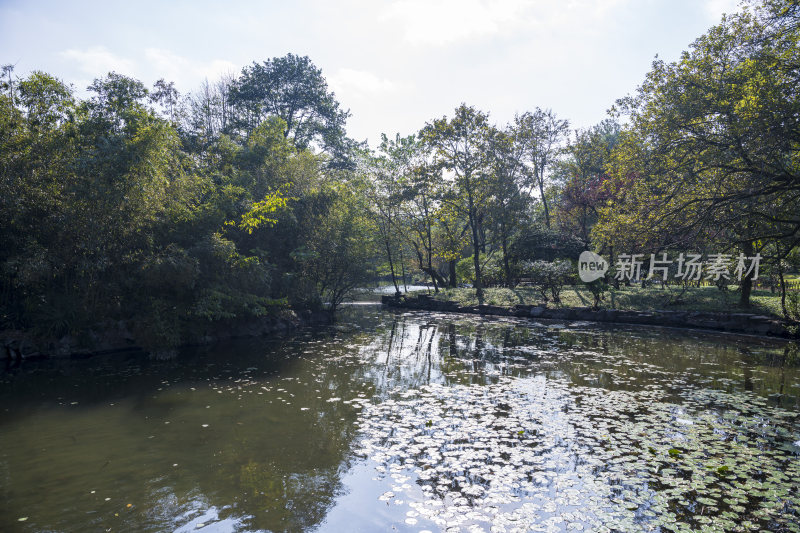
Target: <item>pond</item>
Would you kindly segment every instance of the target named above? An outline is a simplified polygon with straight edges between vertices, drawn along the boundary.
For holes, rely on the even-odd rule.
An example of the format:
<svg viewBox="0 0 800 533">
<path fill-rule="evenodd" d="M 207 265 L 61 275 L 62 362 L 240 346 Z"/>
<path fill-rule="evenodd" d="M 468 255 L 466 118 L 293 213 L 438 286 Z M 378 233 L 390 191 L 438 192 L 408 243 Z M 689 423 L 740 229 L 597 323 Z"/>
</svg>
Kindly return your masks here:
<svg viewBox="0 0 800 533">
<path fill-rule="evenodd" d="M 0 374 L 0 531 L 602 531 L 800 531 L 800 360 L 796 345 L 766 339 L 655 328 L 616 327 L 416 312 L 394 313 L 369 304 L 344 308 L 336 327 L 301 331 L 278 339 L 248 339 L 210 347 L 185 349 L 169 360 L 133 354 L 74 360 L 27 361 Z"/>
</svg>

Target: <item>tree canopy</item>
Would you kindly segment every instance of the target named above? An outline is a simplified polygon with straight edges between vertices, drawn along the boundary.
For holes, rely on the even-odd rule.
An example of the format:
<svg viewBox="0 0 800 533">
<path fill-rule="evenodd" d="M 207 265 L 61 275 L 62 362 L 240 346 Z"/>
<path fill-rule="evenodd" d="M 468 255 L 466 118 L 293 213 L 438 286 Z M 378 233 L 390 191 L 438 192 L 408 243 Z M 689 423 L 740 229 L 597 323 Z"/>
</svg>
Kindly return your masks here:
<svg viewBox="0 0 800 533">
<path fill-rule="evenodd" d="M 789 258 L 797 257 L 800 231 L 800 11 L 794 0 L 750 0 L 743 11 L 727 17 L 696 40 L 676 62 L 656 61 L 635 94 L 619 99 L 607 121 L 570 133 L 568 120 L 540 107 L 519 114 L 507 125 L 492 124 L 489 114 L 465 103 L 408 135 L 384 136 L 376 151 L 346 136 L 348 114 L 330 90 L 320 69 L 307 57 L 292 54 L 256 62 L 184 96 L 166 79 L 152 86 L 114 71 L 91 82 L 86 99 L 52 75 L 37 71 L 20 80 L 4 65 L 0 101 L 0 319 L 4 328 L 39 328 L 49 336 L 79 333 L 103 320 L 128 322 L 142 344 L 176 344 L 200 335 L 211 324 L 253 319 L 285 310 L 334 309 L 355 290 L 379 279 L 392 282 L 396 295 L 407 281 L 430 281 L 435 289 L 471 282 L 481 299 L 485 285 L 514 286 L 519 280 L 564 273 L 564 264 L 542 264 L 576 256 L 582 247 L 610 255 L 675 251 L 761 255 L 781 276 Z M 752 274 L 741 281 L 742 304 L 748 303 Z"/>
<path fill-rule="evenodd" d="M 800 78 L 800 50 L 794 16 L 795 4 L 774 2 L 728 17 L 694 42 L 678 61 L 669 64 L 658 59 L 636 94 L 619 101 L 618 109 L 629 117 L 630 125 L 621 135 L 619 146 L 614 150 L 610 170 L 618 193 L 602 210 L 595 236 L 603 242 L 653 251 L 672 245 L 705 242 L 727 243 L 749 254 L 776 245 L 786 253 L 800 242 L 800 100 L 797 95 Z"/>
</svg>

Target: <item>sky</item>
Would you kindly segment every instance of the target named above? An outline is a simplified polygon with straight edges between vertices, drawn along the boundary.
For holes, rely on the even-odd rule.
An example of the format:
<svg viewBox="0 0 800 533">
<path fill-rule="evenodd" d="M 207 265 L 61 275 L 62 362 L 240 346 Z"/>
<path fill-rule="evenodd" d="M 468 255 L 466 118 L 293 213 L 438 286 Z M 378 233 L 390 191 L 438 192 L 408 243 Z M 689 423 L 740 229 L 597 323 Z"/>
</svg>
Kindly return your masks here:
<svg viewBox="0 0 800 533">
<path fill-rule="evenodd" d="M 607 109 L 618 99 L 634 92 L 648 71 L 655 56 L 672 62 L 726 13 L 737 11 L 737 0 L 410 0 L 189 1 L 71 1 L 0 0 L 0 64 L 13 64 L 19 77 L 40 69 L 72 85 L 82 97 L 91 81 L 113 70 L 139 79 L 149 86 L 160 77 L 173 82 L 182 94 L 196 91 L 205 78 L 212 82 L 226 72 L 238 74 L 244 66 L 290 53 L 308 55 L 326 79 L 341 105 L 352 113 L 347 125 L 349 136 L 377 147 L 381 133 L 409 135 L 418 131 L 427 121 L 451 114 L 463 102 L 489 113 L 492 121 L 502 126 L 517 113 L 548 107 L 576 128 L 587 128 L 607 117 Z"/>
</svg>

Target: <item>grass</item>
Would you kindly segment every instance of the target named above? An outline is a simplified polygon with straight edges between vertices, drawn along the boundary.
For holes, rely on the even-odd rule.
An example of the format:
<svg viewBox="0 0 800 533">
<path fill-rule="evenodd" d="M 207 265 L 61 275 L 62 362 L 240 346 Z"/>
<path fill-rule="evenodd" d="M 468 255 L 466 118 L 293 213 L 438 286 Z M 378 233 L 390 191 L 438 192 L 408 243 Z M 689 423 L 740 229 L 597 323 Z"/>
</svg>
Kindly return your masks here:
<svg viewBox="0 0 800 533">
<path fill-rule="evenodd" d="M 653 288 L 626 287 L 618 289 L 609 289 L 600 307 L 640 311 L 655 310 L 674 310 L 733 313 L 742 312 L 781 317 L 780 294 L 772 294 L 766 290 L 754 290 L 751 295 L 751 306 L 742 308 L 739 304 L 739 294 L 736 290 L 722 291 L 715 287 L 702 287 L 689 289 L 681 295 L 678 287 L 669 287 L 665 289 Z M 519 287 L 514 289 L 504 288 L 485 288 L 484 304 L 510 307 L 518 304 L 535 305 L 544 303 L 539 294 L 532 288 Z M 561 305 L 554 305 L 551 301 L 548 307 L 588 307 L 592 305 L 593 298 L 589 291 L 581 287 L 563 289 L 561 296 Z M 466 288 L 442 289 L 435 297 L 442 300 L 454 301 L 463 306 L 478 305 L 474 289 Z"/>
</svg>

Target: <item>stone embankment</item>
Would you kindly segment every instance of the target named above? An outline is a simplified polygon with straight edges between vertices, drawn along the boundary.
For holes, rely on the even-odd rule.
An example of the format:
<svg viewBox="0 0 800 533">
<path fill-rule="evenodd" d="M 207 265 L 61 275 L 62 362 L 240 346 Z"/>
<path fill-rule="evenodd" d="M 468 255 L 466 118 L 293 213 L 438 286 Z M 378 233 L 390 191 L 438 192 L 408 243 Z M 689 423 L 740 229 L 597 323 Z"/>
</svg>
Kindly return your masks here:
<svg viewBox="0 0 800 533">
<path fill-rule="evenodd" d="M 124 321 L 102 323 L 79 336 L 65 335 L 59 338 L 49 338 L 35 335 L 25 331 L 15 330 L 0 331 L 0 359 L 17 359 L 51 357 L 78 357 L 132 351 L 154 351 L 144 349 Z M 307 325 L 323 325 L 332 323 L 333 319 L 332 314 L 325 312 L 303 312 L 297 313 L 289 311 L 277 316 L 241 321 L 212 323 L 191 333 L 183 344 L 184 346 L 208 344 L 236 338 L 256 337 L 282 333 Z"/>
<path fill-rule="evenodd" d="M 714 330 L 737 333 L 774 336 L 790 338 L 795 337 L 781 320 L 767 316 L 743 313 L 721 313 L 665 310 L 633 311 L 610 309 L 594 309 L 587 307 L 565 308 L 548 308 L 543 306 L 521 305 L 506 307 L 489 305 L 467 306 L 459 306 L 456 302 L 439 300 L 424 294 L 410 298 L 389 296 L 382 297 L 382 304 L 395 308 L 500 316 L 577 321 L 588 321 L 606 323 L 649 325 Z"/>
</svg>

